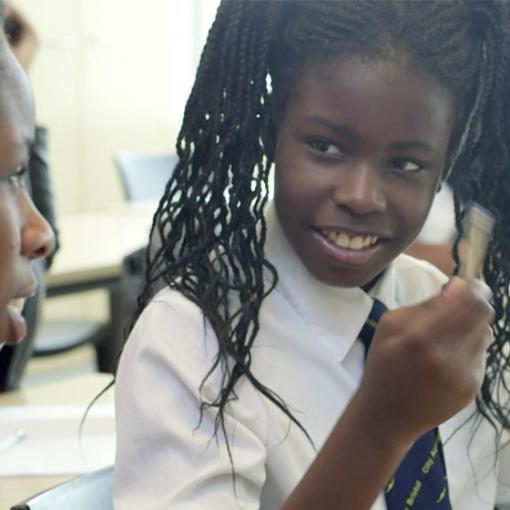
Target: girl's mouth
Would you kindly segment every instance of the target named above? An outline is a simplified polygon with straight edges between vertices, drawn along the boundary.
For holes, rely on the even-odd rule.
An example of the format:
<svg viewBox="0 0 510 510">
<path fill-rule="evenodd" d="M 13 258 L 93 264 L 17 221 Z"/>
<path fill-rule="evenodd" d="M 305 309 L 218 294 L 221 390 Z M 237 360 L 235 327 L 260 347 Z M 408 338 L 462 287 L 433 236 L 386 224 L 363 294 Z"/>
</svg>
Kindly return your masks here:
<svg viewBox="0 0 510 510">
<path fill-rule="evenodd" d="M 342 248 L 358 251 L 370 248 L 379 242 L 379 237 L 375 235 L 351 235 L 344 232 L 323 229 L 319 232 L 325 239 L 333 245 Z"/>
<path fill-rule="evenodd" d="M 355 235 L 340 231 L 329 229 L 313 229 L 314 235 L 322 247 L 330 257 L 334 258 L 337 263 L 354 265 L 364 263 L 376 254 L 381 248 L 385 240 L 374 234 L 368 234 L 364 235 L 360 234 Z"/>
</svg>

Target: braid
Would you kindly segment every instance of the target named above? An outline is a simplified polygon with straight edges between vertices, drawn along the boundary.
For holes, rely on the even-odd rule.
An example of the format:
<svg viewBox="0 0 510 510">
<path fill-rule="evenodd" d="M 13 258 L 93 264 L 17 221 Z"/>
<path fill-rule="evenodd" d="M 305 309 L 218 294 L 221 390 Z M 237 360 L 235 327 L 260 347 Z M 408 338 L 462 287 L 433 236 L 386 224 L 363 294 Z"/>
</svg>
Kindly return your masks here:
<svg viewBox="0 0 510 510">
<path fill-rule="evenodd" d="M 176 145 L 179 161 L 161 199 L 152 228 L 145 289 L 139 299 L 139 315 L 161 284 L 174 288 L 198 306 L 218 339 L 218 352 L 204 381 L 220 368 L 221 384 L 216 399 L 202 402 L 201 411 L 216 408 L 216 433 L 220 427 L 225 435 L 224 409 L 234 397 L 237 382 L 244 377 L 302 428 L 281 399 L 254 377 L 251 371 L 251 350 L 259 329 L 259 312 L 263 300 L 277 284 L 276 270 L 264 257 L 266 227 L 264 216 L 275 143 L 274 130 L 306 65 L 341 54 L 371 58 L 398 59 L 439 81 L 454 96 L 456 118 L 448 158 L 455 195 L 456 222 L 460 237 L 464 204 L 473 198 L 496 213 L 497 227 L 484 270 L 485 277 L 493 292 L 496 312 L 495 339 L 489 350 L 487 373 L 477 404 L 480 413 L 494 425 L 510 426 L 499 395 L 509 395 L 502 376 L 510 363 L 505 357 L 510 330 L 508 302 L 510 242 L 509 183 L 510 96 L 507 85 L 510 81 L 510 48 L 506 29 L 508 6 L 500 0 L 408 0 L 353 0 L 335 1 L 223 0 L 208 36 Z M 458 265 L 457 245 L 453 253 Z"/>
<path fill-rule="evenodd" d="M 510 62 L 507 6 L 502 2 L 483 1 L 470 3 L 474 34 L 478 38 L 480 66 L 477 95 L 451 168 L 454 191 L 456 223 L 458 234 L 454 249 L 454 258 L 458 271 L 459 265 L 458 243 L 462 235 L 463 227 L 464 207 L 470 200 L 475 200 L 490 209 L 496 216 L 495 230 L 483 271 L 485 279 L 492 291 L 495 312 L 494 331 L 494 341 L 488 350 L 486 375 L 480 393 L 477 398 L 477 407 L 480 415 L 489 421 L 497 430 L 510 429 L 510 423 L 506 403 L 510 392 L 504 377 L 509 368 L 509 361 L 506 353 L 510 339 L 510 326 L 508 294 L 510 286 L 510 248 L 508 242 L 510 238 L 508 197 L 510 193 L 509 181 L 507 175 L 510 169 L 509 104 L 508 81 L 510 77 Z"/>
<path fill-rule="evenodd" d="M 161 247 L 151 246 L 146 277 L 148 283 L 139 301 L 139 312 L 148 303 L 161 279 L 200 307 L 218 339 L 218 353 L 204 381 L 220 366 L 221 370 L 221 387 L 215 401 L 202 403 L 201 412 L 209 408 L 217 408 L 216 431 L 221 427 L 226 438 L 223 409 L 235 395 L 235 385 L 242 376 L 246 376 L 258 390 L 290 416 L 287 406 L 279 397 L 254 378 L 250 370 L 252 346 L 259 329 L 258 313 L 263 299 L 275 286 L 277 279 L 276 271 L 264 257 L 266 230 L 264 211 L 268 200 L 269 170 L 273 162 L 266 144 L 269 139 L 271 98 L 266 85 L 268 54 L 282 7 L 277 3 L 270 3 L 263 11 L 255 1 L 231 2 L 221 3 L 202 55 L 197 77 L 185 110 L 182 128 L 177 141 L 178 164 L 161 200 L 152 229 L 151 240 L 162 239 Z"/>
<path fill-rule="evenodd" d="M 510 183 L 508 176 L 510 169 L 510 110 L 509 106 L 510 96 L 508 85 L 510 78 L 510 43 L 508 29 L 508 13 L 504 17 L 492 2 L 480 2 L 475 9 L 475 16 L 486 24 L 487 34 L 486 38 L 488 63 L 485 75 L 487 88 L 491 91 L 487 95 L 485 108 L 480 113 L 478 140 L 472 140 L 480 145 L 479 156 L 473 163 L 473 179 L 471 192 L 474 198 L 490 208 L 496 214 L 496 225 L 494 235 L 484 269 L 484 276 L 493 293 L 495 313 L 494 332 L 495 341 L 489 348 L 486 374 L 481 393 L 477 399 L 477 406 L 481 414 L 495 425 L 499 423 L 506 429 L 510 428 L 506 402 L 509 392 L 504 376 L 509 367 L 509 360 L 506 354 L 510 340 L 510 307 L 508 296 L 510 285 L 510 218 L 508 200 L 510 193 Z"/>
</svg>

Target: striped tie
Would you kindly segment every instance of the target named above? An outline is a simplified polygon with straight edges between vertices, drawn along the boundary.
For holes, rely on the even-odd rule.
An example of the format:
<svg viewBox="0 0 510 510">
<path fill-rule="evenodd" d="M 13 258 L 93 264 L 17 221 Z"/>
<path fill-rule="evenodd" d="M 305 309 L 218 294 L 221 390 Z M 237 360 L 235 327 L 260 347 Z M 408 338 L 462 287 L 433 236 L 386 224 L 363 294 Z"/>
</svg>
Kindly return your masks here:
<svg viewBox="0 0 510 510">
<path fill-rule="evenodd" d="M 385 491 L 385 498 L 388 510 L 452 510 L 449 498 L 446 472 L 446 468 L 439 430 L 436 428 L 419 437 L 405 456 Z M 367 320 L 360 333 L 359 338 L 365 346 L 365 357 L 371 344 L 375 330 L 380 318 L 386 309 L 385 305 L 376 299 L 374 299 L 373 307 Z"/>
</svg>

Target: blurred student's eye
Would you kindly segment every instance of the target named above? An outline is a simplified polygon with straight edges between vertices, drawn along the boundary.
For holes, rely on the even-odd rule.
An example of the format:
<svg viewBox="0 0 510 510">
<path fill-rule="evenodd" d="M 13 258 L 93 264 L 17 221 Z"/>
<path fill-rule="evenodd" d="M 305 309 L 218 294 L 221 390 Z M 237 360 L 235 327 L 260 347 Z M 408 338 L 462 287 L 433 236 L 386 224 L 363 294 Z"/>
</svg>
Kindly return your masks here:
<svg viewBox="0 0 510 510">
<path fill-rule="evenodd" d="M 421 164 L 414 161 L 403 159 L 396 159 L 391 162 L 391 168 L 401 172 L 408 173 L 416 172 L 424 169 L 424 165 Z"/>
<path fill-rule="evenodd" d="M 336 146 L 326 140 L 322 140 L 318 139 L 316 140 L 311 140 L 307 142 L 311 148 L 316 151 L 327 155 L 343 157 L 344 153 Z"/>
<path fill-rule="evenodd" d="M 21 164 L 15 168 L 13 172 L 7 177 L 7 181 L 13 186 L 17 188 L 26 188 L 26 177 L 28 169 L 28 164 Z"/>
</svg>

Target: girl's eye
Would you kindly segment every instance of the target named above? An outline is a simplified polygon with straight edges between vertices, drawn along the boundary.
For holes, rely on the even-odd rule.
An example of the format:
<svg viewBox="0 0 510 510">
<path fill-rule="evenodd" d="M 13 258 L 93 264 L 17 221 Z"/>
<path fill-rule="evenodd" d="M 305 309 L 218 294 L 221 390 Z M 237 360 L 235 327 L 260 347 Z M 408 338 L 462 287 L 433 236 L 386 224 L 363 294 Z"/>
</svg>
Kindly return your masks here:
<svg viewBox="0 0 510 510">
<path fill-rule="evenodd" d="M 17 167 L 14 170 L 6 179 L 8 183 L 17 188 L 26 188 L 26 176 L 28 169 L 28 164 L 22 164 Z"/>
<path fill-rule="evenodd" d="M 391 166 L 392 168 L 397 170 L 401 172 L 408 173 L 416 172 L 422 170 L 424 166 L 416 162 L 408 160 L 402 159 L 397 159 L 392 161 Z"/>
<path fill-rule="evenodd" d="M 310 140 L 308 143 L 314 150 L 327 155 L 334 156 L 338 156 L 343 157 L 344 153 L 336 146 L 329 142 L 325 140 Z"/>
</svg>

